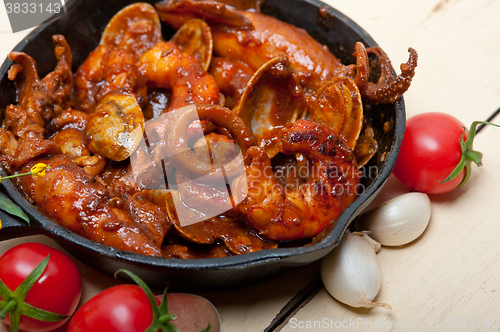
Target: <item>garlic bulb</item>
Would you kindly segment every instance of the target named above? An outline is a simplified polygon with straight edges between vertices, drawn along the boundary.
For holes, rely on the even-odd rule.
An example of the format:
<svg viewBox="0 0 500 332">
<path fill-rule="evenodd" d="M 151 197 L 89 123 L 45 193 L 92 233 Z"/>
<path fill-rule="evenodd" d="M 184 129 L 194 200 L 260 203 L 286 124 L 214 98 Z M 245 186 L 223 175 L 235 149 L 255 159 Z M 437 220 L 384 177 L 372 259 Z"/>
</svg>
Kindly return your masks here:
<svg viewBox="0 0 500 332">
<path fill-rule="evenodd" d="M 418 238 L 425 230 L 429 222 L 431 214 L 431 202 L 427 195 L 423 193 L 412 192 L 401 195 L 386 202 L 362 214 L 356 223 L 356 229 L 369 232 L 370 237 L 383 245 L 390 246 L 398 246 L 406 244 Z"/>
<path fill-rule="evenodd" d="M 334 298 L 343 303 L 353 307 L 371 307 L 382 306 L 390 310 L 392 310 L 389 304 L 373 302 L 381 287 L 381 276 L 376 255 L 376 251 L 381 248 L 379 244 L 363 233 L 353 233 L 347 232 L 336 249 L 323 258 L 321 266 L 321 275 L 323 283 L 326 289 Z"/>
</svg>

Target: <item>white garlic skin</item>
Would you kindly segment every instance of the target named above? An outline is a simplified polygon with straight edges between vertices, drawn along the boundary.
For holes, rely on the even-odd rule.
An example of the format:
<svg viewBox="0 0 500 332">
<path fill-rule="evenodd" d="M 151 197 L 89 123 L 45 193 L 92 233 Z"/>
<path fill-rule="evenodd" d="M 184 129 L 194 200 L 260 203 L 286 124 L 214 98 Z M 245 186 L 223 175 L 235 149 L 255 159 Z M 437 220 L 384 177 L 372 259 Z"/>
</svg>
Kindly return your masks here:
<svg viewBox="0 0 500 332">
<path fill-rule="evenodd" d="M 367 239 L 367 235 L 362 233 L 354 233 L 346 232 L 338 246 L 333 251 L 323 258 L 321 266 L 321 275 L 323 283 L 327 291 L 337 300 L 352 307 L 371 307 L 382 306 L 390 310 L 392 309 L 388 304 L 373 302 L 381 287 L 381 275 L 376 255 L 376 251 L 380 248 L 379 244 L 370 239 Z"/>
<path fill-rule="evenodd" d="M 362 231 L 367 231 L 372 238 L 383 245 L 388 246 L 401 246 L 411 242 L 418 238 L 424 231 L 428 225 L 431 215 L 431 202 L 429 198 L 425 193 L 411 192 L 396 197 L 366 212 L 359 216 L 356 222 L 356 229 Z"/>
</svg>

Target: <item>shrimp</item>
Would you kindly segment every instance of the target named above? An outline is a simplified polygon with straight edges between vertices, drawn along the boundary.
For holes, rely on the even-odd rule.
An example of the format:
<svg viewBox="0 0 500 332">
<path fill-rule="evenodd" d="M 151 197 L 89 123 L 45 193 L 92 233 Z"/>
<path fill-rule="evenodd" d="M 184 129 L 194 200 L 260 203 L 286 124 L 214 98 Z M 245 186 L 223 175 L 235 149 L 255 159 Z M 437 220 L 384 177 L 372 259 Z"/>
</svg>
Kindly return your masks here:
<svg viewBox="0 0 500 332">
<path fill-rule="evenodd" d="M 69 108 L 58 115 L 52 118 L 49 126 L 56 131 L 49 139 L 58 145 L 62 153 L 72 160 L 73 162 L 82 167 L 87 174 L 92 175 L 100 174 L 103 170 L 106 164 L 106 159 L 98 155 L 92 155 L 88 147 L 85 129 L 88 122 L 88 114 Z"/>
<path fill-rule="evenodd" d="M 137 95 L 138 99 L 145 101 L 147 92 L 146 81 L 137 68 L 135 57 L 124 50 L 120 49 L 116 49 L 105 45 L 100 45 L 93 50 L 78 69 L 75 75 L 74 97 L 77 109 L 87 113 L 91 113 L 98 102 L 106 95 L 114 91 L 119 90 Z"/>
<path fill-rule="evenodd" d="M 74 95 L 78 109 L 89 113 L 93 111 L 93 107 L 107 94 L 118 89 L 122 90 L 128 93 L 136 93 L 140 104 L 145 103 L 147 92 L 146 82 L 140 74 L 136 66 L 137 61 L 144 52 L 152 47 L 158 42 L 162 40 L 160 21 L 153 6 L 146 3 L 136 3 L 126 7 L 113 16 L 104 30 L 100 43 L 90 54 L 79 68 L 75 76 L 75 87 Z"/>
<path fill-rule="evenodd" d="M 286 187 L 275 174 L 268 156 L 262 148 L 252 147 L 247 151 L 253 162 L 246 168 L 246 178 L 240 176 L 234 180 L 232 187 L 237 188 L 235 195 L 241 195 L 246 188 L 246 196 L 239 205 L 235 207 L 234 212 L 239 213 L 251 227 L 255 228 L 261 235 L 267 238 L 277 240 L 291 240 L 314 237 L 335 221 L 349 204 L 357 197 L 361 175 L 357 169 L 355 160 L 352 153 L 343 140 L 335 135 L 329 128 L 324 125 L 304 120 L 298 120 L 292 124 L 287 125 L 284 130 L 281 145 L 281 153 L 288 155 L 301 154 L 308 159 L 308 176 L 305 180 L 290 187 Z"/>
<path fill-rule="evenodd" d="M 44 213 L 65 228 L 92 240 L 119 249 L 154 256 L 161 256 L 161 247 L 164 237 L 170 226 L 165 212 L 155 205 L 146 201 L 140 201 L 128 195 L 124 194 L 117 197 L 110 197 L 105 187 L 93 177 L 87 174 L 67 157 L 62 154 L 45 158 L 41 157 L 33 159 L 20 170 L 27 171 L 39 161 L 51 166 L 44 177 L 21 177 L 18 181 L 20 186 L 34 204 Z"/>
<path fill-rule="evenodd" d="M 148 81 L 150 85 L 170 90 L 172 91 L 172 101 L 168 109 L 171 110 L 195 103 L 212 104 L 218 103 L 219 97 L 219 89 L 217 83 L 214 78 L 205 71 L 200 63 L 192 56 L 181 52 L 175 44 L 170 42 L 158 42 L 155 46 L 144 54 L 141 58 L 138 65 L 140 71 Z"/>
<path fill-rule="evenodd" d="M 226 102 L 225 106 L 232 109 L 238 104 L 248 83 L 252 77 L 254 72 L 252 69 L 242 62 L 231 61 L 227 59 L 219 57 L 214 57 L 211 63 L 208 71 L 218 83 L 220 90 L 226 97 Z"/>
</svg>

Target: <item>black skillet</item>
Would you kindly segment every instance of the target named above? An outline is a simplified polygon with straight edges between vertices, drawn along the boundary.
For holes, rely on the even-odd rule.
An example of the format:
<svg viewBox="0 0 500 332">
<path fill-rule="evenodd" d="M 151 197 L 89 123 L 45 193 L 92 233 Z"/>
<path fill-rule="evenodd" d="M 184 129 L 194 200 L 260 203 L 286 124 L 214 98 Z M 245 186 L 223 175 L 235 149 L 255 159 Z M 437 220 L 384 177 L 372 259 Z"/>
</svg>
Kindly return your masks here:
<svg viewBox="0 0 500 332">
<path fill-rule="evenodd" d="M 405 128 L 404 103 L 401 99 L 393 105 L 372 106 L 369 113 L 379 146 L 378 153 L 365 168 L 366 172 L 363 183 L 365 190 L 342 214 L 329 234 L 316 244 L 303 247 L 281 248 L 224 258 L 185 260 L 156 258 L 122 251 L 90 241 L 63 228 L 39 212 L 36 207 L 29 203 L 10 181 L 3 181 L 1 189 L 27 213 L 31 220 L 30 227 L 19 219 L 4 214 L 0 215 L 3 227 L 0 231 L 0 240 L 36 234 L 44 234 L 54 239 L 75 257 L 91 267 L 110 275 L 119 269 L 129 269 L 155 288 L 162 289 L 168 282 L 174 290 L 209 291 L 247 286 L 275 277 L 295 267 L 305 265 L 321 258 L 335 247 L 349 224 L 375 197 L 387 180 L 395 163 Z M 30 55 L 36 60 L 41 78 L 53 69 L 57 60 L 53 56 L 52 34 L 63 34 L 72 48 L 74 59 L 73 71 L 97 45 L 104 27 L 115 13 L 134 0 L 80 0 L 72 2 L 73 8 L 59 18 L 45 23 L 35 29 L 13 49 Z M 316 0 L 266 0 L 262 8 L 262 12 L 305 29 L 320 42 L 327 45 L 344 64 L 355 63 L 353 55 L 355 42 L 360 41 L 369 46 L 376 46 L 375 41 L 358 25 L 336 10 Z M 0 69 L 0 111 L 16 101 L 14 86 L 7 78 L 7 71 L 13 63 L 7 59 Z M 165 40 L 174 32 L 163 26 Z M 384 123 L 392 124 L 384 129 Z"/>
</svg>

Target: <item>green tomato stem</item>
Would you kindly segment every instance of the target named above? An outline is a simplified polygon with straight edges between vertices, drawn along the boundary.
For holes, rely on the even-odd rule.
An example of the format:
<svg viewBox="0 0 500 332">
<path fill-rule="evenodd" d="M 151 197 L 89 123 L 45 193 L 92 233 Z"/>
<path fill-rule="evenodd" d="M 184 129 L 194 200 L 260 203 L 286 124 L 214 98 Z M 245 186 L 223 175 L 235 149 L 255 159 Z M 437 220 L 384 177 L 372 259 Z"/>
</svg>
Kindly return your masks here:
<svg viewBox="0 0 500 332">
<path fill-rule="evenodd" d="M 158 318 L 159 322 L 163 324 L 164 323 L 168 322 L 172 319 L 171 315 L 167 314 L 168 315 L 163 315 Z"/>
<path fill-rule="evenodd" d="M 115 278 L 118 273 L 122 272 L 128 275 L 143 290 L 147 296 L 151 304 L 153 313 L 153 320 L 150 326 L 146 330 L 145 332 L 155 332 L 159 330 L 163 332 L 179 332 L 181 331 L 170 322 L 177 319 L 177 315 L 174 313 L 169 313 L 167 294 L 168 287 L 165 288 L 163 295 L 163 300 L 159 306 L 157 304 L 154 296 L 151 290 L 144 281 L 130 271 L 123 269 L 119 269 L 115 274 Z M 210 330 L 210 324 L 205 329 L 199 332 L 205 332 Z"/>
<path fill-rule="evenodd" d="M 10 322 L 11 332 L 19 332 L 20 328 L 20 321 L 21 315 L 19 311 L 17 310 L 15 310 L 10 313 Z"/>
<path fill-rule="evenodd" d="M 459 162 L 453 170 L 443 181 L 438 181 L 441 183 L 445 183 L 455 178 L 460 175 L 465 167 L 465 174 L 464 178 L 457 188 L 465 184 L 470 177 L 471 171 L 471 162 L 474 162 L 478 167 L 482 165 L 482 158 L 483 154 L 481 152 L 473 150 L 473 142 L 477 131 L 477 127 L 479 124 L 490 125 L 500 127 L 499 125 L 485 121 L 474 121 L 471 125 L 469 130 L 469 134 L 466 141 L 463 141 L 466 131 L 466 127 L 463 127 L 463 131 L 460 140 L 460 145 L 462 153 L 462 156 Z"/>
<path fill-rule="evenodd" d="M 14 299 L 10 299 L 12 300 L 7 301 L 6 305 L 0 310 L 0 319 L 4 319 L 7 315 L 9 313 L 16 309 L 17 305 L 17 303 Z"/>
<path fill-rule="evenodd" d="M 478 167 L 482 166 L 482 158 L 483 154 L 481 152 L 477 151 L 467 151 L 465 155 L 466 159 L 471 161 L 475 163 Z"/>
<path fill-rule="evenodd" d="M 44 321 L 51 321 L 49 322 L 59 321 L 68 317 L 68 316 L 58 314 L 46 311 L 32 306 L 26 303 L 25 299 L 28 292 L 41 276 L 47 267 L 50 256 L 49 254 L 45 259 L 40 262 L 30 273 L 22 283 L 12 292 L 1 279 L 0 282 L 0 295 L 3 299 L 0 303 L 0 309 L 2 302 L 6 303 L 0 312 L 0 316 L 3 320 L 8 313 L 10 317 L 11 332 L 19 332 L 20 317 L 25 316 Z"/>
<path fill-rule="evenodd" d="M 145 332 L 155 332 L 159 330 L 163 331 L 180 332 L 170 321 L 172 317 L 168 311 L 168 305 L 163 305 L 163 303 L 167 301 L 166 293 L 167 289 L 165 289 L 165 296 L 162 305 L 158 306 L 156 302 L 155 298 L 151 290 L 144 281 L 143 281 L 137 276 L 131 272 L 127 270 L 122 269 L 115 272 L 115 277 L 120 272 L 127 274 L 144 291 L 148 298 L 150 302 L 153 314 L 153 320 L 150 326 L 146 330 Z"/>
</svg>

